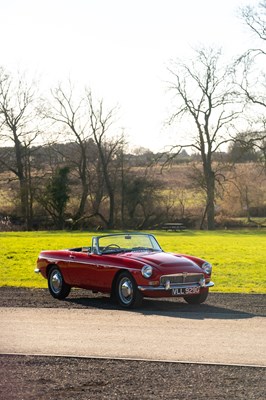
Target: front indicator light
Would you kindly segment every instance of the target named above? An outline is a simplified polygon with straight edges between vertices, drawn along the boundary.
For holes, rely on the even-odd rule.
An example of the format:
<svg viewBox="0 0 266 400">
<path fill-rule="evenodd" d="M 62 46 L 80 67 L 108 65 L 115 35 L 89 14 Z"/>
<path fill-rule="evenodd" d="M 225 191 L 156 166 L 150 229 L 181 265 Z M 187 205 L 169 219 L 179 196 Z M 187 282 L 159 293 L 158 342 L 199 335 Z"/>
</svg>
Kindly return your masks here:
<svg viewBox="0 0 266 400">
<path fill-rule="evenodd" d="M 158 286 L 159 285 L 159 281 L 151 281 L 147 284 L 150 286 Z"/>
</svg>

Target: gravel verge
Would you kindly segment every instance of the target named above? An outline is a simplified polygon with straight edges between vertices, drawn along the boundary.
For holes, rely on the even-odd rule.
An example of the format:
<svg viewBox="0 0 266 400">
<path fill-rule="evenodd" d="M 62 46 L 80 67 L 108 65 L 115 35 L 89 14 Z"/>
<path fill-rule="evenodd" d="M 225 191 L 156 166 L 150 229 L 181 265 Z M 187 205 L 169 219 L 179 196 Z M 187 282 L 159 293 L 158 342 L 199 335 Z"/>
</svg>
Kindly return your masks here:
<svg viewBox="0 0 266 400">
<path fill-rule="evenodd" d="M 265 400 L 265 369 L 240 367 L 147 362 L 143 361 L 132 361 L 110 360 L 25 356 L 0 356 L 0 370 L 1 376 L 0 387 L 1 399 L 12 400 L 57 400 L 114 399 L 193 399 L 197 400 L 204 399 L 226 399 Z"/>
<path fill-rule="evenodd" d="M 182 399 L 186 400 L 217 399 L 249 399 L 264 400 L 266 396 L 265 368 L 215 365 L 172 363 L 144 361 L 137 361 L 36 356 L 10 355 L 0 355 L 0 399 L 7 400 L 29 400 L 34 399 L 55 400 L 116 399 Z M 198 312 L 206 315 L 221 314 L 221 319 L 230 313 L 238 317 L 266 316 L 266 295 L 227 294 L 211 293 L 206 304 L 199 306 L 188 305 L 181 299 L 157 300 L 145 300 L 139 312 L 155 313 L 160 312 L 175 312 L 180 313 Z M 116 305 L 108 297 L 81 290 L 73 290 L 68 299 L 61 301 L 53 300 L 46 289 L 34 289 L 2 287 L 0 291 L 0 307 L 41 307 L 118 309 Z"/>
</svg>

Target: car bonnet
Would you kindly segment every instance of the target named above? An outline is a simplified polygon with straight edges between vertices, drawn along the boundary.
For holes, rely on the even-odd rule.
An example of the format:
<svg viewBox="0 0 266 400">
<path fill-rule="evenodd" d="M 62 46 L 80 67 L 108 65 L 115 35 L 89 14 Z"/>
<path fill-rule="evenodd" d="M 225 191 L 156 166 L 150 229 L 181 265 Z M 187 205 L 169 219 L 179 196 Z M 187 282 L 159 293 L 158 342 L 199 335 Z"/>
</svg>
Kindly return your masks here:
<svg viewBox="0 0 266 400">
<path fill-rule="evenodd" d="M 175 267 L 189 268 L 193 267 L 198 270 L 198 265 L 192 261 L 183 256 L 169 253 L 161 252 L 134 252 L 126 254 L 126 256 L 143 263 L 146 263 L 152 266 L 160 268 L 168 268 Z"/>
</svg>

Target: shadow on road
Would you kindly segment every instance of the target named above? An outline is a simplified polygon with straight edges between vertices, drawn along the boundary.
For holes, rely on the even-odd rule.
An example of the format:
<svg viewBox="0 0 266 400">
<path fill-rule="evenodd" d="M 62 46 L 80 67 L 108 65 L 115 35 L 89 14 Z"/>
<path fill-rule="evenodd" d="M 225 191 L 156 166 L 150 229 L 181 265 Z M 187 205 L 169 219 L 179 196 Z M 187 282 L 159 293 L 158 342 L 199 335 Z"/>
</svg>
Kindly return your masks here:
<svg viewBox="0 0 266 400">
<path fill-rule="evenodd" d="M 189 305 L 181 298 L 155 299 L 144 299 L 142 306 L 138 309 L 134 310 L 124 310 L 126 312 L 131 312 L 140 313 L 144 315 L 155 315 L 168 316 L 178 318 L 203 319 L 211 318 L 214 319 L 238 319 L 258 317 L 266 317 L 266 294 L 260 294 L 220 293 L 214 292 L 210 292 L 208 299 L 204 304 L 198 305 Z M 14 287 L 0 287 L 0 307 L 14 307 L 53 308 L 83 309 L 122 310 L 116 303 L 112 301 L 108 295 L 96 294 L 90 291 L 81 289 L 72 289 L 68 298 L 60 301 L 53 298 L 49 293 L 48 289 L 41 289 Z"/>
<path fill-rule="evenodd" d="M 185 303 L 183 299 L 144 299 L 141 308 L 131 310 L 124 309 L 118 305 L 110 298 L 106 296 L 90 298 L 88 292 L 88 297 L 78 297 L 65 299 L 64 302 L 79 306 L 82 308 L 94 308 L 108 310 L 123 310 L 126 312 L 140 313 L 144 315 L 158 315 L 178 318 L 197 319 L 205 319 L 209 318 L 214 319 L 235 319 L 252 318 L 258 316 L 264 316 L 266 315 L 260 312 L 263 307 L 257 307 L 252 311 L 249 309 L 254 308 L 254 305 L 245 306 L 244 302 L 239 301 L 239 295 L 237 302 L 231 301 L 228 298 L 226 302 L 222 301 L 220 306 L 217 299 L 212 300 L 212 295 L 206 303 L 199 305 L 190 305 Z M 245 300 L 251 301 L 255 299 L 250 298 Z"/>
</svg>

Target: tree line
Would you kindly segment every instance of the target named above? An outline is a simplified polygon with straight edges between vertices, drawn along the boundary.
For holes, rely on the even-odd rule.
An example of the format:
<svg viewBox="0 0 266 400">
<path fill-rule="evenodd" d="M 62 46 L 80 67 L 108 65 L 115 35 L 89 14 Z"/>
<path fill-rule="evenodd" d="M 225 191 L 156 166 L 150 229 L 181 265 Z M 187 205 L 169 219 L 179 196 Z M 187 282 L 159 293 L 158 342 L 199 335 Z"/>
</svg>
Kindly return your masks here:
<svg viewBox="0 0 266 400">
<path fill-rule="evenodd" d="M 66 226 L 66 220 L 73 227 L 79 227 L 90 222 L 108 229 L 119 228 L 146 228 L 163 218 L 168 218 L 160 180 L 154 176 L 152 171 L 156 162 L 163 167 L 181 159 L 188 161 L 191 156 L 198 157 L 198 162 L 191 165 L 194 178 L 203 194 L 205 203 L 201 226 L 211 230 L 215 228 L 216 205 L 219 188 L 223 186 L 226 176 L 223 172 L 230 161 L 232 166 L 237 158 L 247 158 L 265 165 L 265 110 L 266 106 L 265 75 L 263 68 L 259 69 L 265 59 L 265 40 L 266 0 L 262 0 L 257 7 L 244 7 L 241 11 L 241 18 L 256 38 L 258 45 L 239 56 L 229 64 L 224 64 L 221 49 L 196 48 L 192 60 L 177 60 L 169 66 L 169 92 L 173 94 L 171 98 L 172 113 L 168 121 L 176 133 L 176 139 L 171 148 L 151 159 L 141 171 L 131 163 L 127 146 L 127 133 L 117 125 L 117 107 L 107 107 L 103 99 L 97 100 L 89 88 L 78 89 L 70 82 L 58 84 L 46 97 L 38 93 L 38 85 L 27 80 L 25 76 L 15 77 L 0 67 L 0 144 L 1 150 L 0 169 L 9 173 L 4 177 L 14 191 L 17 202 L 16 212 L 27 229 L 32 229 L 37 215 L 49 216 L 55 227 L 61 229 Z M 228 157 L 221 157 L 226 152 Z"/>
</svg>

